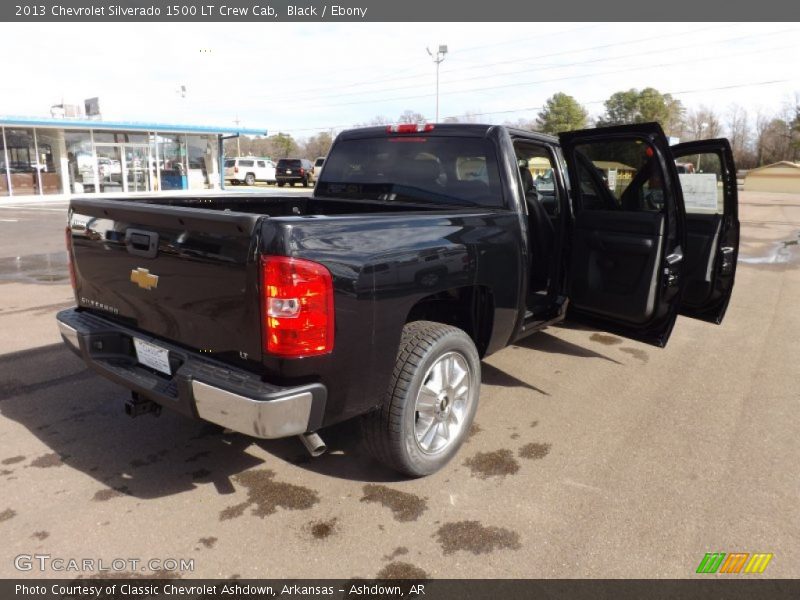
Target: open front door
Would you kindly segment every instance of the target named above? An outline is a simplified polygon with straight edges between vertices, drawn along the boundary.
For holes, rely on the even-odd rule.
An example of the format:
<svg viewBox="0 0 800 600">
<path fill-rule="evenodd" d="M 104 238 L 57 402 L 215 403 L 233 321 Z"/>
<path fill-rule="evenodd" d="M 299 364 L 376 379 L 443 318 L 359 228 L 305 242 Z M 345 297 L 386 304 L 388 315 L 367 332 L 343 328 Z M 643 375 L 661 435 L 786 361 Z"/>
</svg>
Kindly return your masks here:
<svg viewBox="0 0 800 600">
<path fill-rule="evenodd" d="M 683 251 L 685 230 L 683 205 L 677 169 L 661 127 L 656 122 L 573 132 L 560 135 L 569 174 L 574 213 L 570 260 L 569 284 L 570 310 L 566 318 L 660 347 L 666 344 L 677 316 L 684 268 Z"/>
<path fill-rule="evenodd" d="M 686 213 L 687 242 L 685 256 L 685 279 L 680 314 L 718 324 L 722 321 L 733 289 L 739 242 L 738 199 L 735 167 L 729 142 L 725 138 L 679 144 L 671 148 L 677 164 Z"/>
</svg>

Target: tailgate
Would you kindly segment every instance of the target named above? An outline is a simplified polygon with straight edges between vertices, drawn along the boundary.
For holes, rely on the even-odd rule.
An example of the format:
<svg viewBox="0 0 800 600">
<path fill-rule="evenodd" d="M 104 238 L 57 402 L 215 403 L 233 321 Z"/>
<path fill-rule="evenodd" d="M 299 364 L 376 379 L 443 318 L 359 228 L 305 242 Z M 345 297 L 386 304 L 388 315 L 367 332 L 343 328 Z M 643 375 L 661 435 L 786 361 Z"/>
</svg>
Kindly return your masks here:
<svg viewBox="0 0 800 600">
<path fill-rule="evenodd" d="M 148 333 L 212 355 L 238 358 L 242 353 L 254 361 L 261 357 L 261 337 L 259 324 L 258 263 L 251 260 L 254 229 L 262 216 L 248 214 L 112 200 L 75 200 L 71 202 L 71 224 L 78 305 Z"/>
</svg>

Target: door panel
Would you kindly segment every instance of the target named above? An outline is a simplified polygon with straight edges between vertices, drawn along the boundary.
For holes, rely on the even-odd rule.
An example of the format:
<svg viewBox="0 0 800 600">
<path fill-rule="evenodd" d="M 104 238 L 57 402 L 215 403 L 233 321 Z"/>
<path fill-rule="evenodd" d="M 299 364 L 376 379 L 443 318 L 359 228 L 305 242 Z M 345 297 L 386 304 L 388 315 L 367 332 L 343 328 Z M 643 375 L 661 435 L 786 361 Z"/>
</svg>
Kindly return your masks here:
<svg viewBox="0 0 800 600">
<path fill-rule="evenodd" d="M 679 176 L 682 187 L 686 210 L 687 239 L 686 256 L 686 278 L 680 308 L 680 314 L 718 324 L 724 317 L 733 288 L 739 241 L 738 196 L 735 175 L 735 167 L 729 143 L 724 138 L 680 144 L 672 148 L 673 156 L 681 171 Z"/>
<path fill-rule="evenodd" d="M 606 211 L 583 211 L 576 216 L 574 239 L 572 284 L 570 290 L 571 304 L 575 308 L 632 324 L 644 324 L 654 316 L 657 291 L 656 267 L 661 263 L 664 217 L 658 212 L 624 213 L 614 213 Z"/>
<path fill-rule="evenodd" d="M 575 214 L 569 273 L 570 319 L 658 346 L 666 344 L 676 319 L 684 266 L 683 255 L 685 228 L 678 175 L 664 135 L 658 123 L 647 123 L 561 134 L 561 140 L 569 172 Z"/>
</svg>

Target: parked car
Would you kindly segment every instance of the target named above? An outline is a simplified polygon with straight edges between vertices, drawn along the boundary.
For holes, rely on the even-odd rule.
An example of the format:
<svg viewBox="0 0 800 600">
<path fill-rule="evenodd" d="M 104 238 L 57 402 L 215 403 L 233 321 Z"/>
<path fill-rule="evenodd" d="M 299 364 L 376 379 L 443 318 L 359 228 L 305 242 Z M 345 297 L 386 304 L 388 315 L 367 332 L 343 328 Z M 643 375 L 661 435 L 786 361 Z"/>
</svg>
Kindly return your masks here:
<svg viewBox="0 0 800 600">
<path fill-rule="evenodd" d="M 258 438 L 299 437 L 313 455 L 325 450 L 321 429 L 358 416 L 367 449 L 381 462 L 412 477 L 433 473 L 450 460 L 466 438 L 480 398 L 481 359 L 562 319 L 657 346 L 666 345 L 679 314 L 717 324 L 723 319 L 733 289 L 739 240 L 735 168 L 728 140 L 706 140 L 670 147 L 658 123 L 647 123 L 566 133 L 557 138 L 501 126 L 468 124 L 404 125 L 346 131 L 336 138 L 313 196 L 213 195 L 201 199 L 183 196 L 71 199 L 67 240 L 70 271 L 77 306 L 57 313 L 62 338 L 90 367 L 133 392 L 126 409 L 131 416 L 167 408 Z M 682 190 L 674 159 L 711 154 L 719 165 L 724 204 L 715 214 L 686 211 L 693 188 Z M 551 158 L 553 214 L 544 209 L 529 169 L 517 165 L 532 154 Z M 601 170 L 609 161 L 624 162 L 632 177 L 609 190 Z M 278 177 L 306 177 L 288 160 L 279 165 Z"/>
<path fill-rule="evenodd" d="M 319 157 L 314 161 L 313 172 L 313 176 L 314 182 L 318 181 L 321 174 L 323 165 L 325 161 L 325 157 Z"/>
<path fill-rule="evenodd" d="M 282 187 L 287 183 L 293 186 L 296 183 L 302 183 L 303 187 L 308 187 L 309 183 L 313 181 L 313 165 L 308 159 L 299 159 L 285 158 L 278 161 L 276 168 L 276 177 L 278 186 Z"/>
<path fill-rule="evenodd" d="M 250 157 L 237 157 L 226 159 L 224 163 L 224 176 L 226 181 L 230 181 L 233 185 L 244 184 L 250 186 L 254 186 L 259 181 L 273 184 L 277 181 L 275 176 L 276 172 L 275 165 L 272 160 L 266 158 Z"/>
</svg>

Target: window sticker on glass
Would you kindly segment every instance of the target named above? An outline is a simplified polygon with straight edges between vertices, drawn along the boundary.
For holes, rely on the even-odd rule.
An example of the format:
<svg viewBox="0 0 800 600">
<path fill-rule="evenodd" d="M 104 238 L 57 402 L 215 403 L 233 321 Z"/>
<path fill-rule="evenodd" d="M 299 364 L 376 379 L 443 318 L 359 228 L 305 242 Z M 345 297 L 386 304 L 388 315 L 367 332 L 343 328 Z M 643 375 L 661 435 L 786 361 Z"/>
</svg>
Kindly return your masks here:
<svg viewBox="0 0 800 600">
<path fill-rule="evenodd" d="M 693 209 L 714 212 L 717 210 L 718 198 L 718 191 L 717 176 L 713 173 L 679 173 L 679 176 L 684 198 L 684 203 L 687 210 Z"/>
</svg>

